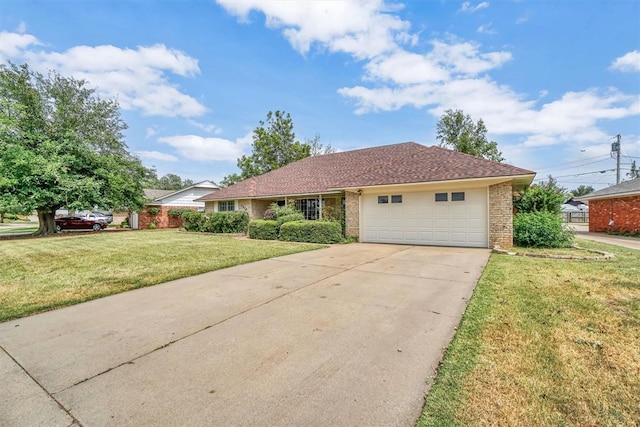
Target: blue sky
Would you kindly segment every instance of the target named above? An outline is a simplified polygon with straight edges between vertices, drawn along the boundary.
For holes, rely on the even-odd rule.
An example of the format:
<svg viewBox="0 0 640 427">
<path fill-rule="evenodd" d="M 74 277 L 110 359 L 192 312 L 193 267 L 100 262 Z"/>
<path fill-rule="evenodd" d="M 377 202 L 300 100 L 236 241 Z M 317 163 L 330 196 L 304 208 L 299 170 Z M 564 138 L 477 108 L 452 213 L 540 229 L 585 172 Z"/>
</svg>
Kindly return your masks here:
<svg viewBox="0 0 640 427">
<path fill-rule="evenodd" d="M 58 1 L 0 0 L 0 61 L 26 62 L 39 71 L 53 70 L 87 80 L 105 96 L 117 96 L 128 128 L 125 138 L 129 148 L 147 166 L 154 166 L 160 176 L 170 172 L 195 181 L 210 179 L 217 181 L 236 170 L 236 158 L 250 152 L 252 131 L 271 109 L 290 112 L 300 141 L 320 135 L 320 141 L 341 151 L 408 141 L 434 145 L 436 121 L 446 109 L 461 109 L 475 120 L 482 118 L 508 163 L 536 171 L 543 180 L 550 173 L 571 190 L 582 184 L 600 188 L 615 183 L 615 162 L 609 155 L 614 135 L 622 134 L 622 178 L 634 159 L 640 165 L 640 1 L 534 1 L 287 1 L 229 0 L 207 1 Z"/>
</svg>

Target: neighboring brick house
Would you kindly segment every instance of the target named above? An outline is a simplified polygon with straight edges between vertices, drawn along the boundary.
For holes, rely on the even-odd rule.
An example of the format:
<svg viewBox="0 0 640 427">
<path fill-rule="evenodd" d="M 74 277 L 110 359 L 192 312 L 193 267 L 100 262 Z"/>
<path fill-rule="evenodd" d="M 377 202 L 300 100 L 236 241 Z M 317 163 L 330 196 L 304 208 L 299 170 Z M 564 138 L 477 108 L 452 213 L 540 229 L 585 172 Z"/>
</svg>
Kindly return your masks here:
<svg viewBox="0 0 640 427">
<path fill-rule="evenodd" d="M 169 210 L 178 208 L 183 209 L 184 208 L 203 211 L 205 207 L 204 202 L 195 200 L 211 193 L 220 188 L 214 183 L 207 180 L 198 183 L 186 188 L 178 190 L 166 190 L 144 189 L 145 196 L 149 201 L 142 210 L 133 214 L 130 223 L 133 229 L 148 229 L 150 223 L 154 222 L 158 228 L 176 228 L 181 225 L 180 220 L 169 215 Z M 155 215 L 151 214 L 154 208 L 160 211 Z"/>
<path fill-rule="evenodd" d="M 428 147 L 412 142 L 309 157 L 256 177 L 250 178 L 201 198 L 206 211 L 223 211 L 246 210 L 252 218 L 261 218 L 270 203 L 294 202 L 307 219 L 319 219 L 337 211 L 344 212 L 346 236 L 358 236 L 360 241 L 367 242 L 476 247 L 512 246 L 513 222 L 513 193 L 529 186 L 536 174 L 531 171 L 434 146 Z"/>
<path fill-rule="evenodd" d="M 625 232 L 636 233 L 640 231 L 640 178 L 636 178 L 589 194 L 580 198 L 589 202 L 589 232 Z"/>
</svg>

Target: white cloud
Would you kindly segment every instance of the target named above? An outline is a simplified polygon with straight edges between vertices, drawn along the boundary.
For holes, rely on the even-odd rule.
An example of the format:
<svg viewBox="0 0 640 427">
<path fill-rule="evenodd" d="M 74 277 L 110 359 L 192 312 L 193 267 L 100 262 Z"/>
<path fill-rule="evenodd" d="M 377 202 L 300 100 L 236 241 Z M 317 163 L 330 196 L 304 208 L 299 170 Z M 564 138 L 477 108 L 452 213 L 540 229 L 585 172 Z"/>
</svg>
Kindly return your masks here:
<svg viewBox="0 0 640 427">
<path fill-rule="evenodd" d="M 141 158 L 149 159 L 151 160 L 166 161 L 173 162 L 178 161 L 178 158 L 172 155 L 156 151 L 138 151 L 134 153 L 134 154 Z"/>
<path fill-rule="evenodd" d="M 423 52 L 416 34 L 410 33 L 410 24 L 400 18 L 388 4 L 381 0 L 369 2 L 302 2 L 249 0 L 241 2 L 234 0 L 217 0 L 226 10 L 244 22 L 248 22 L 253 11 L 264 14 L 267 27 L 281 30 L 294 49 L 305 55 L 312 47 L 321 50 L 345 53 L 363 62 L 363 84 L 338 89 L 338 93 L 354 102 L 356 114 L 397 110 L 406 106 L 426 110 L 437 118 L 447 109 L 461 109 L 476 119 L 482 117 L 492 135 L 520 135 L 523 149 L 568 142 L 593 143 L 607 137 L 598 126 L 600 121 L 617 119 L 640 114 L 640 102 L 637 97 L 625 95 L 614 90 L 591 89 L 566 93 L 558 99 L 548 99 L 548 92 L 542 88 L 536 100 L 497 82 L 488 74 L 514 59 L 508 50 L 485 51 L 477 42 L 460 40 L 452 36 L 430 41 L 431 49 Z M 640 68 L 635 51 L 616 60 L 611 68 L 632 69 Z M 461 12 L 473 13 L 490 6 L 486 1 L 475 4 L 468 1 L 461 4 Z M 492 34 L 495 30 L 488 24 L 477 29 L 479 33 Z M 516 23 L 527 22 L 529 15 L 527 11 Z"/>
<path fill-rule="evenodd" d="M 489 2 L 482 2 L 474 6 L 468 1 L 464 1 L 466 2 L 462 3 L 460 11 L 463 12 L 469 13 L 473 13 L 479 10 L 490 7 L 489 6 Z"/>
<path fill-rule="evenodd" d="M 482 25 L 478 27 L 477 32 L 481 34 L 493 35 L 497 34 L 497 31 L 492 27 L 492 23 L 487 23 L 489 24 Z"/>
<path fill-rule="evenodd" d="M 640 51 L 634 50 L 614 60 L 610 67 L 611 70 L 615 70 L 625 72 L 640 72 Z"/>
<path fill-rule="evenodd" d="M 517 26 L 525 23 L 528 22 L 529 18 L 528 15 L 524 15 L 524 16 L 517 18 L 515 22 Z"/>
<path fill-rule="evenodd" d="M 209 133 L 220 134 L 222 133 L 222 129 L 217 126 L 214 124 L 209 123 L 209 124 L 202 123 L 194 120 L 188 120 L 188 124 L 189 124 L 204 131 Z"/>
<path fill-rule="evenodd" d="M 342 52 L 350 54 L 359 59 L 370 58 L 395 49 L 398 43 L 407 43 L 415 44 L 417 39 L 408 33 L 409 23 L 391 14 L 400 6 L 391 6 L 382 0 L 366 1 L 291 1 L 275 0 L 271 1 L 253 0 L 238 1 L 234 0 L 216 0 L 221 6 L 244 22 L 248 21 L 251 11 L 264 13 L 267 27 L 281 29 L 285 37 L 296 50 L 303 54 L 307 53 L 315 43 L 332 52 Z"/>
<path fill-rule="evenodd" d="M 0 62 L 5 62 L 10 59 L 20 56 L 28 47 L 41 45 L 41 43 L 34 35 L 2 31 L 0 34 Z"/>
<path fill-rule="evenodd" d="M 448 80 L 450 76 L 448 71 L 437 62 L 428 56 L 405 51 L 400 51 L 392 53 L 388 56 L 381 56 L 372 60 L 365 67 L 367 80 L 377 80 L 388 81 L 400 84 L 411 84 L 423 82 Z"/>
<path fill-rule="evenodd" d="M 16 28 L 16 32 L 20 33 L 21 34 L 26 33 L 27 29 L 27 24 L 23 21 L 22 20 Z"/>
<path fill-rule="evenodd" d="M 169 145 L 176 149 L 179 154 L 187 159 L 199 161 L 226 161 L 234 163 L 243 155 L 245 151 L 252 143 L 252 132 L 245 136 L 234 141 L 221 138 L 210 138 L 194 135 L 180 135 L 176 136 L 159 138 L 158 141 Z"/>
<path fill-rule="evenodd" d="M 155 135 L 159 132 L 156 126 L 151 126 L 146 129 L 146 133 L 144 137 L 149 138 Z"/>
<path fill-rule="evenodd" d="M 191 57 L 183 52 L 158 44 L 151 46 L 140 46 L 134 49 L 117 47 L 112 45 L 90 46 L 75 46 L 63 52 L 46 51 L 35 47 L 43 45 L 33 35 L 16 33 L 0 32 L 0 59 L 27 62 L 34 69 L 43 73 L 54 70 L 64 75 L 87 80 L 91 86 L 97 87 L 102 96 L 117 97 L 122 109 L 139 110 L 145 115 L 155 115 L 167 117 L 198 117 L 206 113 L 206 107 L 189 95 L 182 93 L 178 86 L 169 82 L 168 75 L 173 74 L 185 77 L 192 77 L 200 73 L 197 59 Z"/>
<path fill-rule="evenodd" d="M 480 47 L 477 43 L 469 42 L 460 42 L 454 41 L 450 43 L 439 41 L 432 41 L 433 49 L 431 56 L 433 59 L 449 67 L 455 72 L 467 75 L 476 75 L 501 66 L 512 59 L 511 52 L 500 51 L 485 53 L 480 53 Z"/>
</svg>

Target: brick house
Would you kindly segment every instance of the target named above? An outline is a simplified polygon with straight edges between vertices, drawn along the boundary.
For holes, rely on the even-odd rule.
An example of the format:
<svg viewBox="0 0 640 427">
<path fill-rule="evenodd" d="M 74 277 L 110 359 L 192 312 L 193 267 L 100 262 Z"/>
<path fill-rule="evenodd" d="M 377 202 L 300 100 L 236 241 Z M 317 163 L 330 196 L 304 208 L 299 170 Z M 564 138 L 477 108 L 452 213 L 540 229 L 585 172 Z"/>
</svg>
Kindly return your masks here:
<svg viewBox="0 0 640 427">
<path fill-rule="evenodd" d="M 535 176 L 534 172 L 509 165 L 491 161 L 436 146 L 428 147 L 412 142 L 404 143 L 309 157 L 212 193 L 197 200 L 204 202 L 206 211 L 222 211 L 245 210 L 254 219 L 263 217 L 265 211 L 271 203 L 295 203 L 307 219 L 320 219 L 338 211 L 345 215 L 345 236 L 356 236 L 363 242 L 395 243 L 404 244 L 477 247 L 512 246 L 513 222 L 513 193 L 529 186 Z"/>
<path fill-rule="evenodd" d="M 589 202 L 589 232 L 609 232 L 611 231 L 636 233 L 640 231 L 640 178 L 636 178 L 589 194 L 580 198 Z"/>
<path fill-rule="evenodd" d="M 169 211 L 176 208 L 198 210 L 204 211 L 205 206 L 204 202 L 195 201 L 203 196 L 211 193 L 219 188 L 216 184 L 210 181 L 206 180 L 180 190 L 167 190 L 145 189 L 144 192 L 145 196 L 149 201 L 141 211 L 133 213 L 130 222 L 133 229 L 148 229 L 150 223 L 154 222 L 158 228 L 176 228 L 181 225 L 180 220 L 169 215 Z M 158 208 L 158 213 L 154 216 L 152 212 Z"/>
</svg>

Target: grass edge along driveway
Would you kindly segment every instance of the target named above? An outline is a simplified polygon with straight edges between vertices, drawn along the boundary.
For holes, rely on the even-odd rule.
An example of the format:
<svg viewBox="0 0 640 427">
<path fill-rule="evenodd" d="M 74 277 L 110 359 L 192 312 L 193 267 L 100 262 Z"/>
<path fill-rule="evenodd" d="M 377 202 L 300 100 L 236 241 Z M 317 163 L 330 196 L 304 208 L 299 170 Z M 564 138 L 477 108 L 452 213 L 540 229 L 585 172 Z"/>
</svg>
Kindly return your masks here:
<svg viewBox="0 0 640 427">
<path fill-rule="evenodd" d="M 246 263 L 325 247 L 318 245 L 272 241 L 261 241 L 192 233 L 181 233 L 174 230 L 144 230 L 132 232 L 112 233 L 70 233 L 64 236 L 45 239 L 8 240 L 0 242 L 0 321 L 5 321 L 122 292 Z"/>
<path fill-rule="evenodd" d="M 619 247 L 580 240 L 580 246 L 601 249 L 615 254 L 616 258 L 608 261 L 575 261 L 520 257 L 492 254 L 433 383 L 417 426 L 512 425 L 596 425 L 601 426 L 640 425 L 640 407 L 637 401 L 640 391 L 640 252 Z"/>
</svg>

